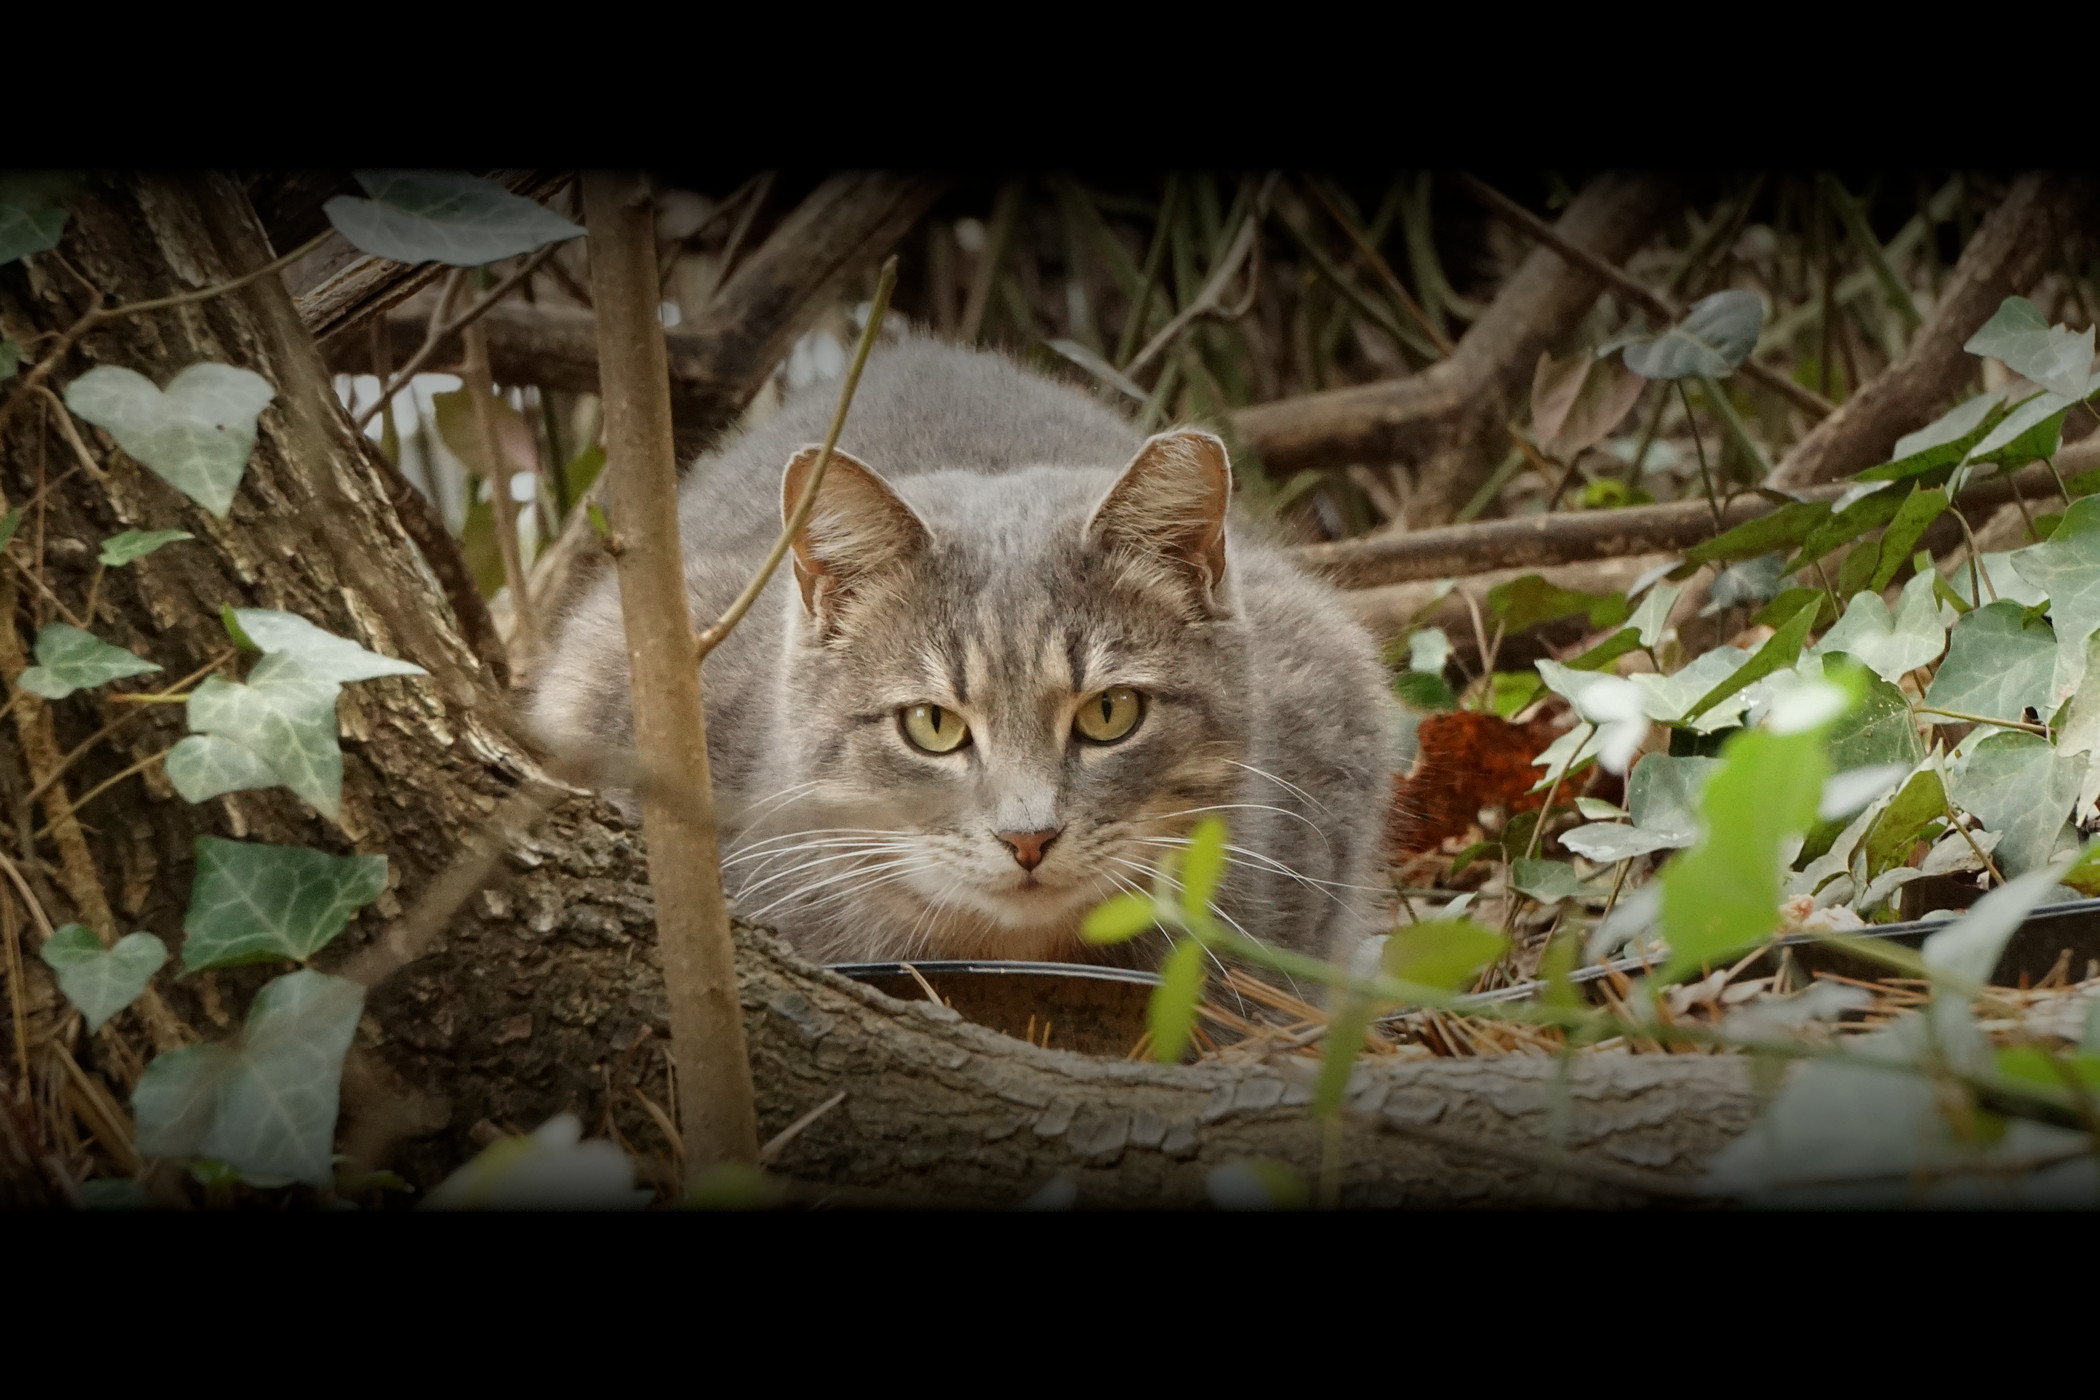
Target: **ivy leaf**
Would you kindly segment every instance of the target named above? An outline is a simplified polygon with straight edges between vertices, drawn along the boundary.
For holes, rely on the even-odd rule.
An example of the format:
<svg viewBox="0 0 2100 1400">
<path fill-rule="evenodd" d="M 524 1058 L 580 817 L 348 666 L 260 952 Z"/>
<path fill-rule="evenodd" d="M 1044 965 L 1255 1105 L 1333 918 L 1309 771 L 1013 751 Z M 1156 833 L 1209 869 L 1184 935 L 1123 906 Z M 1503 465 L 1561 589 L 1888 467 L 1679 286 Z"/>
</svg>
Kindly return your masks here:
<svg viewBox="0 0 2100 1400">
<path fill-rule="evenodd" d="M 1401 982 L 1451 991 L 1470 984 L 1485 968 L 1502 956 L 1509 942 L 1502 934 L 1466 918 L 1425 921 L 1400 927 L 1390 934 L 1380 956 L 1384 974 Z"/>
<path fill-rule="evenodd" d="M 341 821 L 342 756 L 339 744 L 336 707 L 341 688 L 333 680 L 315 676 L 291 654 L 267 654 L 253 669 L 245 685 L 210 676 L 188 697 L 187 716 L 192 733 L 227 739 L 247 749 L 277 776 L 277 780 L 334 820 Z M 215 755 L 192 751 L 193 761 Z M 251 770 L 228 768 L 226 773 Z"/>
<path fill-rule="evenodd" d="M 1623 357 L 1627 367 L 1645 379 L 1674 380 L 1687 377 L 1727 375 L 1740 365 L 1754 349 L 1763 326 L 1764 306 L 1757 294 L 1741 290 L 1718 292 L 1697 302 L 1678 325 L 1651 340 L 1625 346 Z"/>
<path fill-rule="evenodd" d="M 1558 587 L 1535 573 L 1494 586 L 1485 597 L 1491 611 L 1503 620 L 1508 633 L 1520 633 L 1540 624 L 1578 615 L 1586 617 L 1593 631 L 1625 621 L 1629 610 L 1623 594 L 1593 594 Z"/>
<path fill-rule="evenodd" d="M 1811 566 L 1837 548 L 1861 538 L 1870 530 L 1886 524 L 1895 516 L 1907 494 L 1899 484 L 1885 486 L 1863 495 L 1838 509 L 1808 533 L 1795 557 L 1788 564 L 1785 572 L 1791 574 Z"/>
<path fill-rule="evenodd" d="M 262 609 L 236 609 L 231 613 L 242 633 L 251 640 L 255 648 L 266 653 L 283 654 L 296 659 L 305 673 L 317 679 L 346 683 L 387 676 L 420 676 L 428 673 L 416 664 L 382 656 L 321 628 L 294 613 Z"/>
<path fill-rule="evenodd" d="M 1859 846 L 1866 859 L 1866 877 L 1869 883 L 1891 867 L 1907 864 L 1910 848 L 1925 835 L 1934 822 L 1944 820 L 1946 797 L 1939 775 L 1929 767 L 1914 773 L 1869 827 Z"/>
<path fill-rule="evenodd" d="M 34 647 L 38 665 L 23 670 L 17 682 L 20 687 L 49 700 L 60 700 L 82 689 L 92 688 L 129 676 L 158 672 L 163 668 L 124 649 L 103 642 L 84 631 L 62 623 L 52 623 L 41 629 Z"/>
<path fill-rule="evenodd" d="M 1594 893 L 1580 880 L 1571 866 L 1561 861 L 1533 859 L 1518 859 L 1511 862 L 1509 879 L 1510 887 L 1542 904 L 1549 904 Z"/>
<path fill-rule="evenodd" d="M 2054 695 L 2062 695 L 2075 688 L 2083 677 L 2086 642 L 2100 627 L 2100 495 L 2075 500 L 2048 541 L 2014 553 L 2011 563 L 2021 578 L 2046 593 L 2059 650 Z"/>
<path fill-rule="evenodd" d="M 1490 676 L 1489 697 L 1491 711 L 1501 718 L 1510 719 L 1532 702 L 1543 688 L 1543 683 L 1534 671 L 1496 672 Z"/>
<path fill-rule="evenodd" d="M 257 416 L 274 399 L 274 389 L 258 374 L 232 366 L 206 362 L 185 367 L 161 390 L 142 374 L 119 366 L 101 365 L 74 380 L 66 389 L 65 404 L 81 418 L 109 432 L 126 453 L 213 514 L 225 518 L 255 445 Z"/>
<path fill-rule="evenodd" d="M 364 990 L 348 981 L 304 969 L 273 980 L 255 995 L 239 1046 L 199 1045 L 162 1055 L 149 1064 L 133 1095 L 138 1150 L 153 1157 L 210 1157 L 233 1165 L 252 1185 L 267 1186 L 297 1181 L 325 1188 L 333 1179 L 333 1140 L 339 1105 L 342 1063 L 363 1010 Z"/>
<path fill-rule="evenodd" d="M 1712 539 L 1685 551 L 1687 562 L 1704 563 L 1754 557 L 1784 547 L 1800 544 L 1833 514 L 1830 502 L 1795 502 L 1728 530 Z"/>
<path fill-rule="evenodd" d="M 1913 489 L 1886 528 L 1880 546 L 1879 561 L 1868 587 L 1876 593 L 1887 587 L 1908 557 L 1914 545 L 1934 520 L 1948 508 L 1949 496 L 1945 489 Z"/>
<path fill-rule="evenodd" d="M 2100 686 L 2082 686 L 2073 696 L 2065 710 L 2055 721 L 2055 737 L 2059 752 L 2069 754 L 2084 752 L 2092 756 L 2079 794 L 2077 815 L 2083 824 L 2096 816 L 2096 803 L 2100 803 Z M 2090 674 L 2100 659 L 2100 633 L 2088 641 L 2086 670 Z"/>
<path fill-rule="evenodd" d="M 1177 945 L 1161 968 L 1161 980 L 1151 995 L 1148 1008 L 1148 1025 L 1151 1031 L 1153 1056 L 1159 1063 L 1179 1064 L 1187 1045 L 1206 979 L 1205 954 L 1201 944 L 1187 938 Z"/>
<path fill-rule="evenodd" d="M 2058 655 L 2055 633 L 2047 622 L 2029 617 L 2019 603 L 2002 599 L 1964 615 L 1952 629 L 1946 658 L 1924 693 L 1926 705 L 1973 715 L 2018 720 L 2025 708 L 2047 709 Z M 1924 719 L 1936 724 L 1961 722 L 1927 714 Z"/>
<path fill-rule="evenodd" d="M 1861 592 L 1854 595 L 1843 617 L 1827 631 L 1814 650 L 1822 658 L 1839 653 L 1853 657 L 1886 681 L 1896 682 L 1909 670 L 1929 664 L 1947 648 L 1947 635 L 1932 586 L 1934 574 L 1926 573 L 1915 576 L 1905 585 L 1893 615 L 1878 592 Z"/>
<path fill-rule="evenodd" d="M 1685 585 L 1660 581 L 1646 595 L 1629 620 L 1629 626 L 1635 629 L 1639 646 L 1653 648 L 1660 642 L 1670 614 Z"/>
<path fill-rule="evenodd" d="M 1409 657 L 1409 670 L 1419 672 L 1442 673 L 1455 649 L 1445 630 L 1435 627 L 1415 629 L 1408 637 Z"/>
<path fill-rule="evenodd" d="M 103 540 L 98 561 L 106 567 L 120 567 L 152 553 L 169 543 L 196 538 L 190 532 L 178 530 L 163 530 L 146 532 L 127 531 Z"/>
<path fill-rule="evenodd" d="M 2023 401 L 1971 448 L 1964 460 L 1970 462 L 1997 462 L 2018 465 L 2044 457 L 2053 457 L 2059 447 L 2064 413 L 2077 397 L 2044 392 Z"/>
<path fill-rule="evenodd" d="M 1396 677 L 1393 684 L 1393 693 L 1405 706 L 1418 711 L 1449 711 L 1457 708 L 1456 697 L 1441 675 L 1429 672 L 1409 671 Z"/>
<path fill-rule="evenodd" d="M 1152 896 L 1139 893 L 1124 893 L 1111 898 L 1089 912 L 1082 926 L 1081 937 L 1088 943 L 1102 945 L 1125 942 L 1154 927 L 1159 920 L 1159 910 Z"/>
<path fill-rule="evenodd" d="M 1961 462 L 2005 412 L 1999 393 L 1993 392 L 1973 397 L 1923 428 L 1896 441 L 1892 462 L 1858 473 L 1853 479 L 1860 481 L 1896 480 Z"/>
<path fill-rule="evenodd" d="M 272 788 L 284 781 L 258 754 L 232 739 L 193 734 L 176 743 L 164 759 L 164 771 L 182 799 L 193 804 L 230 792 Z"/>
<path fill-rule="evenodd" d="M 1664 870 L 1662 918 L 1672 955 L 1662 975 L 1665 982 L 1760 942 L 1780 926 L 1781 843 L 1813 824 L 1829 766 L 1823 751 L 1824 725 L 1789 732 L 1745 731 L 1730 739 L 1700 798 L 1706 838 Z"/>
<path fill-rule="evenodd" d="M 526 253 L 544 245 L 582 236 L 583 228 L 489 180 L 449 171 L 356 171 L 355 176 L 370 198 L 339 195 L 325 202 L 323 210 L 339 233 L 362 252 L 404 263 L 439 262 L 458 267 L 476 267 Z"/>
<path fill-rule="evenodd" d="M 1727 679 L 1749 660 L 1749 653 L 1732 646 L 1713 647 L 1670 676 L 1638 672 L 1625 679 L 1641 690 L 1644 713 L 1650 718 L 1665 723 L 1678 723 L 1694 703 Z M 1738 694 L 1713 707 L 1698 722 L 1683 721 L 1700 733 L 1734 724 L 1750 702 L 1750 696 Z"/>
<path fill-rule="evenodd" d="M 110 1018 L 136 1001 L 169 955 L 163 941 L 149 932 L 133 932 L 106 950 L 92 930 L 74 922 L 61 927 L 43 944 L 42 959 L 51 968 L 67 1000 L 83 1013 L 89 1033 L 97 1033 Z"/>
<path fill-rule="evenodd" d="M 2001 837 L 1992 854 L 2001 871 L 2011 878 L 2047 866 L 2076 800 L 2086 764 L 2079 756 L 2060 756 L 2048 741 L 2036 735 L 2010 731 L 1991 734 L 1978 742 L 1953 786 L 1952 800 Z"/>
<path fill-rule="evenodd" d="M 1684 713 L 1683 720 L 1690 723 L 1755 682 L 1793 665 L 1798 658 L 1819 608 L 1812 603 L 1801 608 L 1792 619 L 1782 625 L 1762 647 L 1728 677 L 1717 684 Z"/>
<path fill-rule="evenodd" d="M 49 250 L 59 243 L 67 220 L 66 211 L 55 203 L 50 180 L 31 173 L 0 175 L 0 265 L 8 264 L 26 255 Z"/>
<path fill-rule="evenodd" d="M 1594 862 L 1614 862 L 1657 850 L 1689 847 L 1697 841 L 1701 830 L 1696 812 L 1699 794 L 1720 764 L 1719 759 L 1651 754 L 1644 757 L 1628 776 L 1627 799 L 1632 826 L 1604 821 L 1576 828 L 1560 837 L 1563 845 Z"/>
<path fill-rule="evenodd" d="M 1643 644 L 1641 631 L 1632 625 L 1620 630 L 1589 650 L 1563 663 L 1571 670 L 1602 671 L 1622 656 L 1639 649 Z"/>
<path fill-rule="evenodd" d="M 1734 563 L 1718 572 L 1710 588 L 1709 601 L 1699 612 L 1701 618 L 1712 617 L 1730 607 L 1764 603 L 1774 597 L 1781 587 L 1783 558 L 1779 553 L 1773 552 Z"/>
<path fill-rule="evenodd" d="M 312 849 L 198 837 L 195 845 L 197 870 L 185 919 L 184 972 L 282 959 L 305 961 L 342 931 L 352 913 L 378 896 L 386 885 L 387 861 L 381 856 L 337 857 Z"/>
<path fill-rule="evenodd" d="M 2094 328 L 2074 334 L 2064 327 L 2051 327 L 2038 308 L 2024 297 L 2008 296 L 1997 311 L 1963 346 L 1969 353 L 2000 359 L 2009 369 L 2045 389 L 2073 399 L 2083 397 L 2094 356 Z"/>
</svg>

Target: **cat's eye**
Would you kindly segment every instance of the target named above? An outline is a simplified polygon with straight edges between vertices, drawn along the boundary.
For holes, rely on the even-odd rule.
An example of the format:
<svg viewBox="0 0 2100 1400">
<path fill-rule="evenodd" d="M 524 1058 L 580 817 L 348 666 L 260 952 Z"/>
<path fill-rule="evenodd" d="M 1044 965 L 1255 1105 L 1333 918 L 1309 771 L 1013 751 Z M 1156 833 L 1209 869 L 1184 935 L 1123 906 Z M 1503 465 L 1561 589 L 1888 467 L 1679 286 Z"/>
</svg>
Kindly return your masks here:
<svg viewBox="0 0 2100 1400">
<path fill-rule="evenodd" d="M 1089 695 L 1083 699 L 1074 718 L 1074 726 L 1083 738 L 1096 743 L 1112 743 L 1129 735 L 1142 717 L 1143 705 L 1139 693 L 1128 687 L 1114 687 Z"/>
<path fill-rule="evenodd" d="M 935 704 L 923 703 L 907 707 L 900 712 L 901 727 L 909 742 L 922 751 L 937 754 L 949 753 L 963 746 L 969 739 L 969 728 L 954 711 Z"/>
</svg>

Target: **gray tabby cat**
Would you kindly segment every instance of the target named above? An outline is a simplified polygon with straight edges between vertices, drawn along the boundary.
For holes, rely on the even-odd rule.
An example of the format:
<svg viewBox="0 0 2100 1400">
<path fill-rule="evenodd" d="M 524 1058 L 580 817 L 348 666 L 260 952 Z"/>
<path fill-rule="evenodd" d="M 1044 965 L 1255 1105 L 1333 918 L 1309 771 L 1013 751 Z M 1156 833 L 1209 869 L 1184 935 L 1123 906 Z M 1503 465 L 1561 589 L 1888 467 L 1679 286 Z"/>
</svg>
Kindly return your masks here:
<svg viewBox="0 0 2100 1400">
<path fill-rule="evenodd" d="M 1207 813 L 1228 819 L 1233 861 L 1217 907 L 1239 929 L 1274 944 L 1339 956 L 1377 926 L 1380 829 L 1390 788 L 1389 697 L 1373 644 L 1330 593 L 1227 511 L 1231 474 L 1222 442 L 1190 429 L 1144 438 L 1107 409 L 1000 356 L 909 336 L 872 354 L 808 526 L 751 613 L 704 666 L 707 727 L 727 886 L 738 908 L 819 960 L 917 958 L 1100 959 L 1077 935 L 1087 910 L 1120 890 L 1150 887 L 1154 865 Z M 681 491 L 680 522 L 694 623 L 712 621 L 756 570 L 798 495 L 835 403 L 836 385 L 818 385 L 692 469 Z M 552 747 L 632 743 L 628 675 L 616 584 L 608 572 L 565 617 L 532 716 Z M 1157 933 L 1113 957 L 1155 961 L 1166 945 Z"/>
</svg>

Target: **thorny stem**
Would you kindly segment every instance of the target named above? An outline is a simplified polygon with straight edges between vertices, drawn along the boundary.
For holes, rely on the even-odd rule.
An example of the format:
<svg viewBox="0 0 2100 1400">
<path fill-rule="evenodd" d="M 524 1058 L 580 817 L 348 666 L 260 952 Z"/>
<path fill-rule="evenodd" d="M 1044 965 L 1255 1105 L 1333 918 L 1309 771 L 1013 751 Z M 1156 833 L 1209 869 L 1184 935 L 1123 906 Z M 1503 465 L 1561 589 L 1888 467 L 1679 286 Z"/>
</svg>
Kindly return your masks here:
<svg viewBox="0 0 2100 1400">
<path fill-rule="evenodd" d="M 840 396 L 817 459 L 808 474 L 794 508 L 760 568 L 739 595 L 716 621 L 694 635 L 695 661 L 701 661 L 726 638 L 754 604 L 796 538 L 807 525 L 840 436 L 863 369 L 874 344 L 897 279 L 897 257 L 893 254 L 883 265 L 871 309 L 841 389 Z"/>
<path fill-rule="evenodd" d="M 1699 466 L 1702 485 L 1712 513 L 1717 533 L 1724 531 L 1725 527 L 1721 510 L 1719 506 L 1703 448 L 1703 441 L 1698 431 L 1683 379 L 1674 381 L 1687 416 L 1687 426 L 1693 438 Z"/>
</svg>

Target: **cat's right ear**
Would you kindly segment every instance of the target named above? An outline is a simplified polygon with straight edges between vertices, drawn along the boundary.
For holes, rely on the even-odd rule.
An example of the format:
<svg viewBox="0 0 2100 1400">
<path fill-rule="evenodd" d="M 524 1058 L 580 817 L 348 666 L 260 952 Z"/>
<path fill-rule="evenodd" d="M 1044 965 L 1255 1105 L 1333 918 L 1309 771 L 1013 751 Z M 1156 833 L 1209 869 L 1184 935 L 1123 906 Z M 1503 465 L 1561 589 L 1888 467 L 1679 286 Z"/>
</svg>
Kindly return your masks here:
<svg viewBox="0 0 2100 1400">
<path fill-rule="evenodd" d="M 807 522 L 791 539 L 793 570 L 806 611 L 813 617 L 825 617 L 867 581 L 916 555 L 928 543 L 929 533 L 917 514 L 868 466 L 844 451 L 834 449 Z M 811 445 L 796 452 L 783 472 L 782 523 L 789 522 L 822 449 Z"/>
</svg>

